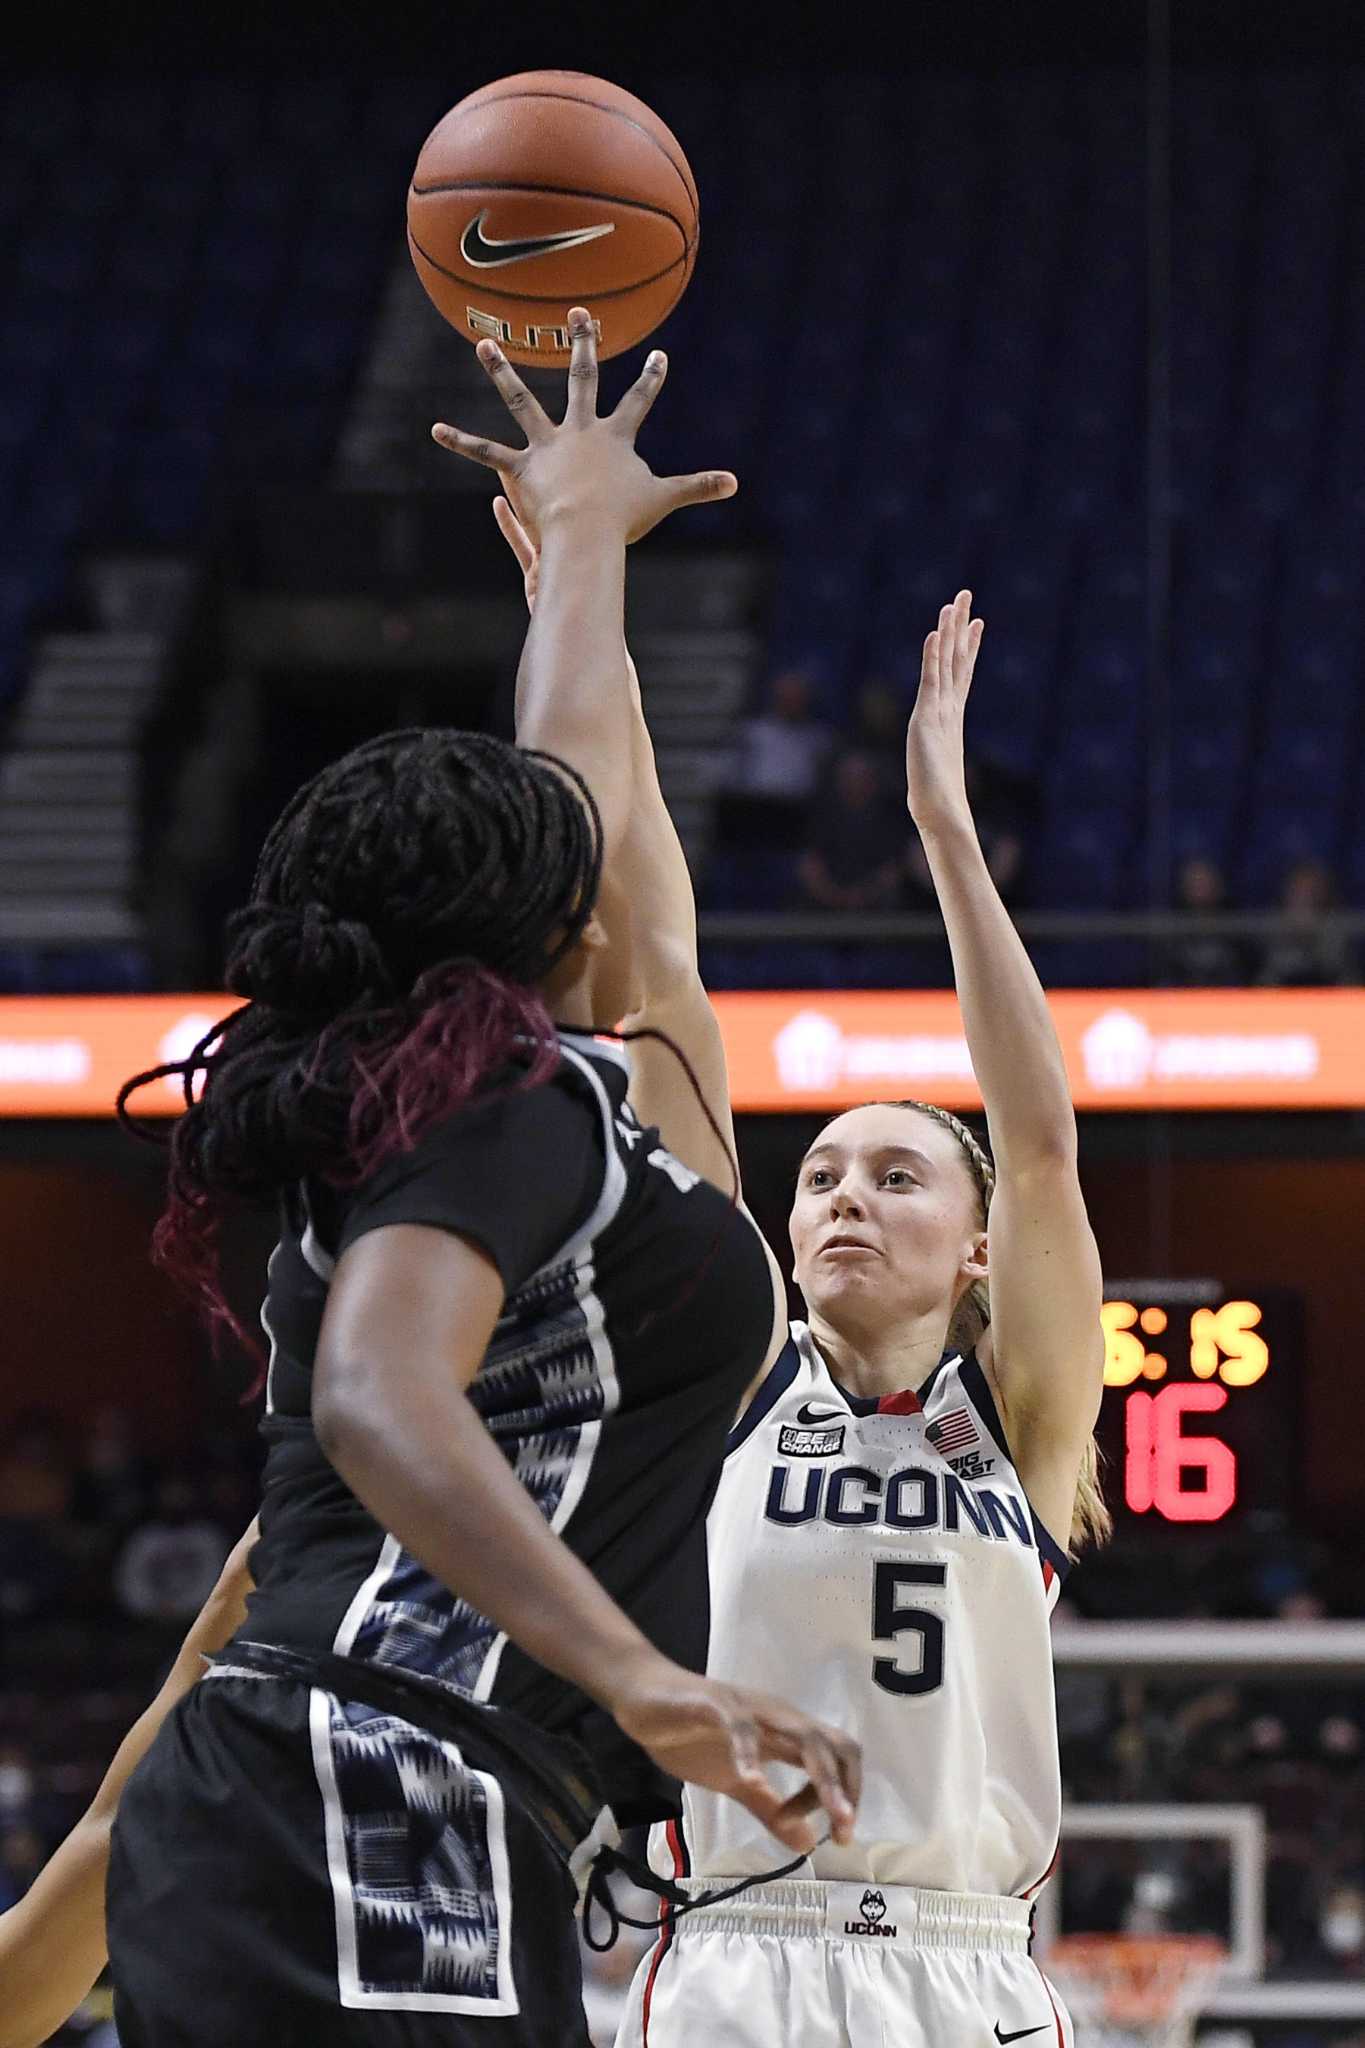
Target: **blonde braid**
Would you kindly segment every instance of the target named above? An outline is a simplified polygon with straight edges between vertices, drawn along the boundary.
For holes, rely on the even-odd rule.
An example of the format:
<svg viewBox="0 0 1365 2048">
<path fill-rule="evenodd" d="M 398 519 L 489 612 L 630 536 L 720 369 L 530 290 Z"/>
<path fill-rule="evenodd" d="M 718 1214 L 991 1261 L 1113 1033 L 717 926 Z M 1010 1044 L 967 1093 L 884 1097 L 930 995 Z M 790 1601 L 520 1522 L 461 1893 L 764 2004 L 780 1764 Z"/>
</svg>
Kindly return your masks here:
<svg viewBox="0 0 1365 2048">
<path fill-rule="evenodd" d="M 1073 1555 L 1088 1545 L 1101 1545 L 1112 1536 L 1113 1521 L 1103 1496 L 1100 1452 L 1093 1434 L 1086 1445 L 1081 1464 L 1068 1546 Z M 994 1165 L 974 1133 L 960 1118 L 941 1106 L 907 1099 L 887 1106 L 916 1110 L 947 1128 L 959 1143 L 977 1189 L 983 1224 L 987 1224 L 996 1181 Z M 987 1280 L 974 1281 L 958 1300 L 948 1332 L 949 1347 L 965 1354 L 974 1349 L 990 1320 L 990 1294 Z"/>
</svg>

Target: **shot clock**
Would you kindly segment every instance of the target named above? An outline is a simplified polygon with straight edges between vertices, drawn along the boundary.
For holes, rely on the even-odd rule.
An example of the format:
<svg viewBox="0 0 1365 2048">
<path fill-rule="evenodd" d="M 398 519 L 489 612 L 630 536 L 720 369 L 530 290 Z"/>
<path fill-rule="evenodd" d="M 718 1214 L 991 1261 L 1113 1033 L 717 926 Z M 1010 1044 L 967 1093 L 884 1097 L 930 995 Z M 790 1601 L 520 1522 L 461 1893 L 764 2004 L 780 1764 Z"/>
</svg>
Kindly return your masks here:
<svg viewBox="0 0 1365 2048">
<path fill-rule="evenodd" d="M 1105 1391 L 1098 1432 L 1107 1461 L 1106 1495 L 1118 1519 L 1137 1526 L 1231 1524 L 1251 1509 L 1292 1512 L 1302 1381 L 1302 1301 L 1290 1290 L 1183 1281 L 1107 1282 L 1103 1318 L 1106 1341 Z"/>
</svg>

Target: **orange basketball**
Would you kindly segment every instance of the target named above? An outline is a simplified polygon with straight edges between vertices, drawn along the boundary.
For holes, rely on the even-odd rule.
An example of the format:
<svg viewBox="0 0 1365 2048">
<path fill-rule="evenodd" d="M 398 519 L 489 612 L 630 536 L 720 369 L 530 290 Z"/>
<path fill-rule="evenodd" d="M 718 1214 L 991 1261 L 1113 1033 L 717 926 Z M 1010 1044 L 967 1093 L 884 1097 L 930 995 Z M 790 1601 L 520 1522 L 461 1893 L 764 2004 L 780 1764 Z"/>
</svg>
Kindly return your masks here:
<svg viewBox="0 0 1365 2048">
<path fill-rule="evenodd" d="M 408 242 L 418 277 L 443 317 L 472 342 L 490 335 L 520 364 L 563 367 L 569 361 L 568 309 L 579 302 L 589 307 L 599 325 L 599 357 L 611 357 L 646 339 L 676 305 L 693 271 L 699 235 L 698 194 L 687 160 L 671 131 L 642 101 L 604 80 L 569 71 L 536 71 L 504 78 L 463 99 L 439 122 L 422 147 L 407 197 Z"/>
</svg>

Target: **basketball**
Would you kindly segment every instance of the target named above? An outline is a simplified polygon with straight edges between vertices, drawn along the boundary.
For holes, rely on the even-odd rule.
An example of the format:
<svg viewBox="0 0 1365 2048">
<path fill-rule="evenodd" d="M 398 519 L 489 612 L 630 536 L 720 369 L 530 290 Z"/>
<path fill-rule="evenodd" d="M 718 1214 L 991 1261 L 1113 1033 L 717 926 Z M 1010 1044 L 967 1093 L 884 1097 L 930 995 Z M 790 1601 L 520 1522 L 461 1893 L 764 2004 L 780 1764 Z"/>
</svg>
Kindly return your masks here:
<svg viewBox="0 0 1365 2048">
<path fill-rule="evenodd" d="M 598 321 L 600 358 L 615 356 L 648 338 L 677 304 L 693 272 L 699 235 L 698 192 L 684 153 L 668 127 L 639 99 L 605 80 L 572 71 L 535 71 L 507 77 L 467 96 L 440 120 L 421 148 L 407 197 L 407 232 L 412 259 L 424 288 L 443 317 L 471 342 L 490 336 L 519 364 L 563 368 L 569 361 L 568 308 L 582 302 Z"/>
</svg>

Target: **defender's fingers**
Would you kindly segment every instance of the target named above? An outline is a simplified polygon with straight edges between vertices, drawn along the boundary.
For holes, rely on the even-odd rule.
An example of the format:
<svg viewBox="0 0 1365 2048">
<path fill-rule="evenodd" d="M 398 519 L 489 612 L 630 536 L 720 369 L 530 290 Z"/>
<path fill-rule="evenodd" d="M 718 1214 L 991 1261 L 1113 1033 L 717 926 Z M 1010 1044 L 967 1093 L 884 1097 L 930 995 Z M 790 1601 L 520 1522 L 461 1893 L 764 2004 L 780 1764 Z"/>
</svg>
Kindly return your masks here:
<svg viewBox="0 0 1365 2048">
<path fill-rule="evenodd" d="M 647 357 L 639 377 L 619 401 L 612 418 L 633 440 L 661 390 L 667 373 L 667 358 L 661 350 L 654 350 Z"/>
<path fill-rule="evenodd" d="M 512 472 L 522 459 L 525 451 L 518 451 L 484 438 L 471 435 L 445 423 L 435 423 L 431 430 L 433 439 L 442 447 L 487 467 L 500 471 Z"/>
<path fill-rule="evenodd" d="M 535 550 L 506 498 L 499 495 L 494 501 L 494 515 L 500 531 L 512 550 L 523 573 L 528 575 L 535 558 Z"/>
<path fill-rule="evenodd" d="M 520 524 L 529 535 L 533 531 L 525 511 L 516 484 L 516 479 L 510 474 L 499 473 L 504 493 L 513 512 Z"/>
<path fill-rule="evenodd" d="M 835 1839 L 841 1842 L 851 1839 L 856 1807 L 848 1792 L 835 1743 L 820 1730 L 811 1732 L 804 1746 L 802 1760 L 819 1803 L 828 1814 Z"/>
<path fill-rule="evenodd" d="M 818 1838 L 815 1827 L 807 1816 L 809 1809 L 802 1810 L 800 1794 L 784 1802 L 765 1781 L 760 1785 L 751 1785 L 747 1782 L 732 1795 L 771 1832 L 794 1852 L 808 1854 L 815 1846 Z"/>
<path fill-rule="evenodd" d="M 731 472 L 711 471 L 660 479 L 660 483 L 667 495 L 666 510 L 670 511 L 689 505 L 717 502 L 734 496 L 739 487 L 737 478 Z"/>
<path fill-rule="evenodd" d="M 549 437 L 554 431 L 553 424 L 496 342 L 486 338 L 478 342 L 476 351 L 478 359 L 497 389 L 504 403 L 532 445 Z"/>
<path fill-rule="evenodd" d="M 597 417 L 598 371 L 596 329 L 592 317 L 584 307 L 574 307 L 569 310 L 568 324 L 571 341 L 571 356 L 568 374 L 570 385 L 565 419 L 581 426 Z"/>
<path fill-rule="evenodd" d="M 506 499 L 497 497 L 493 502 L 493 517 L 497 522 L 497 529 L 514 554 L 522 575 L 529 575 L 536 564 L 536 552 L 526 537 L 526 529 Z"/>
</svg>

